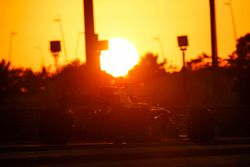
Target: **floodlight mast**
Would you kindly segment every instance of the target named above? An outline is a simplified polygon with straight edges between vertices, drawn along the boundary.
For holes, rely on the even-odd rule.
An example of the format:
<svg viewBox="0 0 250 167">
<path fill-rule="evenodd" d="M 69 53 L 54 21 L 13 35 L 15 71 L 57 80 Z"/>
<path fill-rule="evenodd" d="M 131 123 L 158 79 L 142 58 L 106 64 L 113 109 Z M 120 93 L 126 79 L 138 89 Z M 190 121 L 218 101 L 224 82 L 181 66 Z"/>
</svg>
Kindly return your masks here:
<svg viewBox="0 0 250 167">
<path fill-rule="evenodd" d="M 93 1 L 91 0 L 83 0 L 84 8 L 84 19 L 85 37 L 85 44 L 86 62 L 87 68 L 92 72 L 96 72 L 100 71 L 100 60 L 99 55 L 97 51 L 98 50 L 97 46 L 98 40 L 97 34 L 95 34 L 94 25 L 93 3 Z"/>
<path fill-rule="evenodd" d="M 182 52 L 183 67 L 182 67 L 183 83 L 183 93 L 184 101 L 185 101 L 187 97 L 186 96 L 187 88 L 186 90 L 187 85 L 186 74 L 186 69 L 185 56 L 185 52 L 187 48 L 188 44 L 189 46 L 188 41 L 188 37 L 185 35 L 181 35 L 183 36 L 177 36 L 178 44 L 178 45 L 180 48 L 180 49 Z"/>
<path fill-rule="evenodd" d="M 212 56 L 212 68 L 215 70 L 217 68 L 218 64 L 217 47 L 216 29 L 216 25 L 215 8 L 215 4 L 214 0 L 209 0 L 210 2 L 210 13 L 211 35 L 211 40 Z"/>
<path fill-rule="evenodd" d="M 211 84 L 212 91 L 211 98 L 212 106 L 215 107 L 216 105 L 217 100 L 216 96 L 217 88 L 217 72 L 218 62 L 217 47 L 217 43 L 216 26 L 216 22 L 215 5 L 215 1 L 213 0 L 209 0 L 210 4 L 210 19 L 211 37 L 211 42 L 212 66 L 212 86 Z"/>
</svg>

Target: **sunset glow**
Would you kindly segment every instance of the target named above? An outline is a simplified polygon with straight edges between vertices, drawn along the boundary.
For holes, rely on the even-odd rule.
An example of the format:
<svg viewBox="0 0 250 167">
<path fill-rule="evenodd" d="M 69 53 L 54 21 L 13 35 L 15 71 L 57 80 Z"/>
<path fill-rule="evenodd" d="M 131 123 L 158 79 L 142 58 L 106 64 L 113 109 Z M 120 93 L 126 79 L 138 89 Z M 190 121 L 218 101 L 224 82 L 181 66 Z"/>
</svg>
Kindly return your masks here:
<svg viewBox="0 0 250 167">
<path fill-rule="evenodd" d="M 100 56 L 101 62 L 101 69 L 114 76 L 117 77 L 126 75 L 130 69 L 138 63 L 139 57 L 136 48 L 129 41 L 122 38 L 114 38 L 109 41 L 109 50 L 105 51 L 102 51 L 101 58 Z"/>
<path fill-rule="evenodd" d="M 166 59 L 170 65 L 181 67 L 182 63 L 182 56 L 178 46 L 176 37 L 180 35 L 187 35 L 190 43 L 186 53 L 187 57 L 187 61 L 203 53 L 211 55 L 209 4 L 208 0 L 203 1 L 197 0 L 181 0 L 177 1 L 165 0 L 148 1 L 142 0 L 93 0 L 94 10 L 95 33 L 98 34 L 99 39 L 107 40 L 116 37 L 122 37 L 131 40 L 136 47 L 140 56 L 144 55 L 148 52 L 153 52 L 160 56 L 159 61 Z M 38 0 L 34 1 L 28 0 L 1 0 L 0 5 L 1 14 L 0 19 L 2 24 L 0 34 L 0 59 L 10 60 L 12 66 L 19 67 L 26 67 L 31 68 L 36 71 L 40 71 L 42 66 L 53 68 L 54 64 L 54 60 L 49 48 L 49 41 L 54 40 L 59 40 L 64 41 L 58 62 L 60 66 L 78 57 L 82 63 L 86 62 L 84 36 L 83 1 L 79 0 L 68 1 L 64 0 Z M 232 13 L 235 23 L 235 30 L 238 38 L 249 32 L 250 28 L 249 16 L 250 4 L 250 0 L 231 0 L 231 5 L 228 4 L 229 0 L 216 0 L 216 7 L 217 36 L 218 48 L 218 57 L 225 58 L 235 50 L 235 45 L 234 28 L 232 22 Z M 67 56 L 64 50 L 66 50 Z M 15 35 L 10 34 L 15 33 Z"/>
</svg>

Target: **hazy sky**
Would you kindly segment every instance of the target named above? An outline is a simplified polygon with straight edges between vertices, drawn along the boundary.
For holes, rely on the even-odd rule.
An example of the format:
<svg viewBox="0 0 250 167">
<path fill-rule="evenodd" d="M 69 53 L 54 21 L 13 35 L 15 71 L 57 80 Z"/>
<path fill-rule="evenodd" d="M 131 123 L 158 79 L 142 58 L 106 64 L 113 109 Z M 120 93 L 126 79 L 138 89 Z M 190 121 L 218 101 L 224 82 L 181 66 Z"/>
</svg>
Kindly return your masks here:
<svg viewBox="0 0 250 167">
<path fill-rule="evenodd" d="M 177 65 L 181 65 L 181 53 L 177 45 L 177 35 L 188 35 L 190 45 L 187 50 L 187 59 L 195 57 L 204 52 L 210 55 L 210 33 L 209 0 L 94 0 L 95 24 L 95 30 L 99 35 L 99 39 L 108 39 L 114 37 L 123 37 L 134 43 L 141 55 L 149 51 L 159 54 L 168 60 L 168 62 Z M 0 40 L 0 58 L 8 59 L 10 45 L 12 46 L 11 53 L 11 61 L 13 65 L 29 67 L 39 70 L 43 62 L 46 66 L 53 65 L 53 58 L 49 50 L 49 40 L 61 40 L 60 22 L 53 21 L 53 19 L 61 18 L 61 20 L 67 53 L 67 57 L 70 59 L 77 57 L 84 61 L 84 54 L 83 25 L 83 0 L 0 0 L 0 19 L 1 23 Z M 215 0 L 216 4 L 217 23 L 218 53 L 220 57 L 225 57 L 235 49 L 235 44 L 230 7 L 224 4 L 229 0 Z M 250 0 L 231 0 L 235 19 L 237 36 L 239 37 L 244 35 L 250 31 L 250 24 L 249 20 L 250 14 Z M 64 56 L 62 52 L 60 62 L 64 62 Z M 17 33 L 11 36 L 11 30 Z"/>
</svg>

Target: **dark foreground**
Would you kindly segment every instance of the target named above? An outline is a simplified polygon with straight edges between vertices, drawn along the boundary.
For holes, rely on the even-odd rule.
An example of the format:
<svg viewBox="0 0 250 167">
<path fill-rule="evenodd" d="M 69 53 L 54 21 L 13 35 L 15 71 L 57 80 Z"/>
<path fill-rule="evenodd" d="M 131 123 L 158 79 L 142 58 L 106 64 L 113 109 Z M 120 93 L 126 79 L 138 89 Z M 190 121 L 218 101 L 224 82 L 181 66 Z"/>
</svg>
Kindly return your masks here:
<svg viewBox="0 0 250 167">
<path fill-rule="evenodd" d="M 150 166 L 160 167 L 164 166 L 177 167 L 199 167 L 220 166 L 224 167 L 237 166 L 237 167 L 250 166 L 250 144 L 247 142 L 239 142 L 235 140 L 225 141 L 220 141 L 210 144 L 194 144 L 184 140 L 170 140 L 162 143 L 144 144 L 123 144 L 101 143 L 73 143 L 66 146 L 49 146 L 36 144 L 32 145 L 0 145 L 0 166 L 31 166 L 40 167 L 61 166 L 65 167 L 92 166 L 125 166 Z"/>
</svg>

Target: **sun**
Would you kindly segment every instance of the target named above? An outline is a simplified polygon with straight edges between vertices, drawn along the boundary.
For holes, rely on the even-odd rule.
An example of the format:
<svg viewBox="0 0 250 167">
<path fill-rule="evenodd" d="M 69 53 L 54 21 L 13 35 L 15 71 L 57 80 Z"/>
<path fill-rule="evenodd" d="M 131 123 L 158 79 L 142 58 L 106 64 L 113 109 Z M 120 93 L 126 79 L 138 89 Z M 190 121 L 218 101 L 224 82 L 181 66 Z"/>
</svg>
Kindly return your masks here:
<svg viewBox="0 0 250 167">
<path fill-rule="evenodd" d="M 121 38 L 113 38 L 109 40 L 109 50 L 101 52 L 100 60 L 101 64 L 101 69 L 115 77 L 121 77 L 127 75 L 128 71 L 131 69 L 138 63 L 139 59 L 138 53 L 134 45 L 129 41 L 125 39 Z"/>
</svg>

